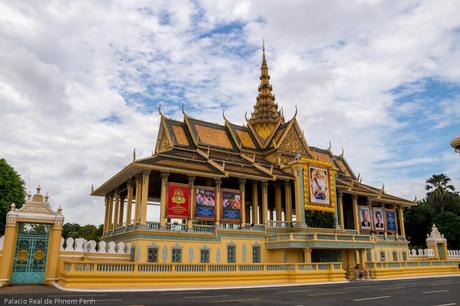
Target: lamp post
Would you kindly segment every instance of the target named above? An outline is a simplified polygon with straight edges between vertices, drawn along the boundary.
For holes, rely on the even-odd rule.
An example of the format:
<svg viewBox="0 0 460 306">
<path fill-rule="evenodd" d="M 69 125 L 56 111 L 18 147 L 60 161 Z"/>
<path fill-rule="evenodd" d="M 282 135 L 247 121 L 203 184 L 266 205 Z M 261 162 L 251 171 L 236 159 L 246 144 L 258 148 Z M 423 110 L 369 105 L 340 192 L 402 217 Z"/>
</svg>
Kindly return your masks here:
<svg viewBox="0 0 460 306">
<path fill-rule="evenodd" d="M 454 148 L 456 152 L 460 154 L 460 135 L 459 135 L 453 139 L 450 144 Z"/>
</svg>

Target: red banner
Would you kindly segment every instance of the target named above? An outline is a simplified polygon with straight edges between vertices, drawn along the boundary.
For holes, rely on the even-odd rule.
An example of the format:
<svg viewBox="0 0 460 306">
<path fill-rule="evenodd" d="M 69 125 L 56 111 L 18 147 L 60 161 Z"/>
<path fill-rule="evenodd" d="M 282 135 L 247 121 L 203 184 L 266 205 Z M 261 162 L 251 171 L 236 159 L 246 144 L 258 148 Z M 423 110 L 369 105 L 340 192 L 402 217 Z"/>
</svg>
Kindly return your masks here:
<svg viewBox="0 0 460 306">
<path fill-rule="evenodd" d="M 167 218 L 182 218 L 184 219 L 189 217 L 189 207 L 190 191 L 188 185 L 181 184 L 169 183 L 168 186 L 168 199 Z"/>
</svg>

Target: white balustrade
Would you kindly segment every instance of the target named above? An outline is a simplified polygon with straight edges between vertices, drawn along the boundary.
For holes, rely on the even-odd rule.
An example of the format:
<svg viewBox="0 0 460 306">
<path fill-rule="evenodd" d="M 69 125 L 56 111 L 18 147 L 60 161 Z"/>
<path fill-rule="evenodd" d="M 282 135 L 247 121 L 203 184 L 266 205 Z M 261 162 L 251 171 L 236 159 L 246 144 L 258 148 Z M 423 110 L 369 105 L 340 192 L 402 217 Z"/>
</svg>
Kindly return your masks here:
<svg viewBox="0 0 460 306">
<path fill-rule="evenodd" d="M 74 247 L 73 249 L 74 243 L 74 239 L 70 237 L 66 239 L 66 246 L 65 250 L 66 252 L 70 252 L 74 251 Z"/>
<path fill-rule="evenodd" d="M 74 251 L 79 252 L 83 252 L 84 250 L 83 246 L 84 248 L 85 239 L 83 238 L 79 238 L 75 239 L 75 247 Z"/>
<path fill-rule="evenodd" d="M 124 254 L 125 252 L 125 244 L 124 242 L 120 242 L 117 244 L 117 248 L 116 253 L 119 254 Z"/>
<path fill-rule="evenodd" d="M 106 242 L 104 241 L 100 241 L 98 244 L 98 253 L 106 253 Z"/>
<path fill-rule="evenodd" d="M 60 250 L 63 252 L 86 252 L 91 253 L 114 254 L 130 254 L 131 250 L 131 243 L 120 242 L 116 243 L 112 241 L 107 242 L 103 241 L 97 243 L 93 240 L 88 241 L 83 238 L 77 238 L 75 239 L 70 237 L 65 240 L 65 239 L 61 237 L 60 246 Z M 3 243 L 3 236 L 0 239 L 1 247 Z M 63 247 L 65 243 L 65 248 Z"/>
<path fill-rule="evenodd" d="M 95 253 L 96 252 L 96 248 L 97 244 L 94 240 L 90 240 L 89 242 L 88 240 L 86 251 L 87 249 L 87 252 Z"/>
<path fill-rule="evenodd" d="M 448 250 L 448 257 L 460 257 L 460 250 Z"/>
<path fill-rule="evenodd" d="M 111 241 L 107 243 L 108 249 L 107 248 L 107 253 L 114 254 L 115 254 L 115 246 L 116 246 L 115 242 Z"/>
<path fill-rule="evenodd" d="M 131 244 L 132 246 L 131 242 L 127 242 L 129 243 L 126 243 L 125 248 L 125 252 L 126 254 L 130 254 L 131 252 Z"/>
<path fill-rule="evenodd" d="M 411 257 L 433 257 L 435 256 L 434 251 L 433 249 L 411 249 L 409 255 Z"/>
</svg>

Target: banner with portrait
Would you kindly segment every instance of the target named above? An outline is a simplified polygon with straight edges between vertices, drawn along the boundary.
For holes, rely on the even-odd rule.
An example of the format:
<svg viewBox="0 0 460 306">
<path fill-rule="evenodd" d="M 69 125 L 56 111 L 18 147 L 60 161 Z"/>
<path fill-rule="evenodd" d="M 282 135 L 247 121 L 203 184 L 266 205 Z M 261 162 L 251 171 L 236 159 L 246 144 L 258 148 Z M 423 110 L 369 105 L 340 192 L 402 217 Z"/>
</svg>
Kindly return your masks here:
<svg viewBox="0 0 460 306">
<path fill-rule="evenodd" d="M 241 195 L 239 190 L 223 189 L 222 196 L 222 202 L 223 212 L 222 219 L 223 221 L 240 222 L 241 218 Z"/>
<path fill-rule="evenodd" d="M 216 193 L 215 188 L 209 187 L 196 186 L 195 195 L 195 205 L 196 203 L 195 218 L 203 220 L 214 220 L 215 216 L 215 207 Z"/>
<path fill-rule="evenodd" d="M 379 208 L 373 208 L 372 212 L 373 214 L 373 224 L 374 230 L 379 231 L 385 231 L 385 223 L 384 218 L 383 209 Z"/>
<path fill-rule="evenodd" d="M 359 212 L 360 224 L 360 228 L 364 230 L 371 230 L 372 224 L 371 219 L 371 215 L 369 207 L 363 206 L 359 206 Z"/>
<path fill-rule="evenodd" d="M 310 202 L 313 203 L 328 205 L 330 204 L 329 179 L 328 170 L 326 169 L 315 167 L 310 166 L 309 169 L 310 193 Z"/>
<path fill-rule="evenodd" d="M 167 200 L 168 198 L 167 207 L 167 218 L 180 218 L 184 219 L 189 217 L 189 208 L 190 190 L 189 185 L 184 184 L 172 183 L 168 183 L 167 190 L 168 195 Z"/>
<path fill-rule="evenodd" d="M 396 211 L 394 210 L 385 210 L 385 215 L 387 232 L 395 233 L 398 231 L 397 226 Z"/>
<path fill-rule="evenodd" d="M 336 169 L 331 163 L 314 159 L 302 158 L 301 160 L 304 164 L 301 176 L 303 191 L 303 197 L 305 210 L 317 211 L 325 213 L 336 213 L 336 206 L 335 181 Z"/>
</svg>

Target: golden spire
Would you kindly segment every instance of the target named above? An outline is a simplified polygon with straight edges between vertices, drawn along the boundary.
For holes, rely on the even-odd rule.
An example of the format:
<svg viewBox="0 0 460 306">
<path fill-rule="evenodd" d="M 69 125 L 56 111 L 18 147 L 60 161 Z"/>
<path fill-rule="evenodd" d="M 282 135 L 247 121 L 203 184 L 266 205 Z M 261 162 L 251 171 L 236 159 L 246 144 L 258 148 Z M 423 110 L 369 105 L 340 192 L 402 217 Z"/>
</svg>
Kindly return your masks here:
<svg viewBox="0 0 460 306">
<path fill-rule="evenodd" d="M 263 41 L 263 49 L 260 80 L 260 84 L 258 88 L 259 93 L 256 99 L 257 100 L 250 118 L 248 121 L 255 129 L 260 136 L 265 139 L 270 135 L 280 122 L 284 122 L 283 118 L 278 110 L 278 106 L 275 102 L 275 98 L 272 92 L 272 87 L 269 81 L 270 77 L 265 53 L 265 45 Z"/>
</svg>

